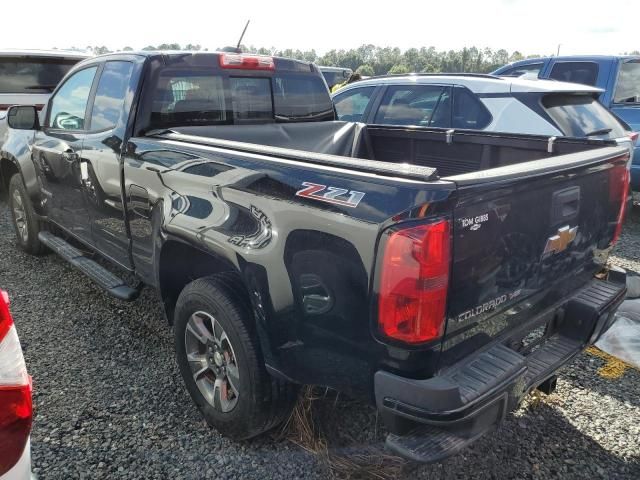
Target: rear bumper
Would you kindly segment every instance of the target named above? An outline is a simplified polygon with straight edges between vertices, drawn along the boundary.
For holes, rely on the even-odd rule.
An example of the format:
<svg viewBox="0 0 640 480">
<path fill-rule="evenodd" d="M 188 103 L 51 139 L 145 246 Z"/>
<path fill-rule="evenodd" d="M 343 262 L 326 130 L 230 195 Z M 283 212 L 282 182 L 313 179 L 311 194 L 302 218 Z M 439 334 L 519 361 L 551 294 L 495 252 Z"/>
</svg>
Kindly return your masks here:
<svg viewBox="0 0 640 480">
<path fill-rule="evenodd" d="M 0 477 L 0 480 L 35 480 L 35 476 L 31 473 L 31 467 L 30 440 L 26 446 L 19 460 L 10 470 Z"/>
<path fill-rule="evenodd" d="M 569 362 L 602 334 L 611 324 L 616 309 L 623 300 L 626 289 L 624 283 L 594 280 L 557 308 L 562 320 L 554 324 L 553 331 L 548 332 L 536 350 L 526 356 L 506 346 L 509 339 L 501 339 L 430 379 L 423 380 L 409 379 L 384 371 L 378 371 L 375 376 L 375 393 L 377 406 L 386 425 L 391 432 L 387 438 L 387 447 L 400 456 L 419 462 L 434 462 L 454 454 L 499 424 L 509 412 L 517 408 L 525 395 L 551 377 L 561 367 Z"/>
</svg>

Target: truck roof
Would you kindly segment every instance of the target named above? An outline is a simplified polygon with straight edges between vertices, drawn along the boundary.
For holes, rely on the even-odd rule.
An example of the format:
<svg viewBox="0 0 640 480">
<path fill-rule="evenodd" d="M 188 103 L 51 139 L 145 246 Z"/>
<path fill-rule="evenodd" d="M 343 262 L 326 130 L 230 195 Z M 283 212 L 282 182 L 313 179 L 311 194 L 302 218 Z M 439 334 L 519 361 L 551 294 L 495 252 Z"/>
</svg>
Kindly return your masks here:
<svg viewBox="0 0 640 480">
<path fill-rule="evenodd" d="M 444 73 L 440 74 L 423 74 L 393 75 L 371 78 L 355 82 L 344 87 L 340 92 L 346 91 L 347 89 L 369 85 L 394 84 L 437 84 L 441 83 L 465 86 L 475 93 L 494 93 L 531 92 L 561 92 L 584 93 L 597 93 L 603 90 L 591 86 L 550 80 L 530 80 L 514 77 L 501 77 L 484 74 L 469 74 Z"/>
<path fill-rule="evenodd" d="M 567 55 L 563 56 L 556 56 L 536 57 L 528 58 L 509 63 L 502 66 L 498 69 L 502 69 L 509 66 L 516 66 L 524 64 L 529 64 L 537 62 L 543 62 L 552 59 L 559 61 L 611 61 L 620 60 L 624 61 L 627 60 L 640 59 L 640 55 Z"/>
<path fill-rule="evenodd" d="M 132 55 L 141 56 L 150 58 L 159 56 L 174 57 L 189 55 L 207 56 L 217 56 L 225 54 L 234 54 L 234 52 L 214 51 L 179 50 L 136 50 L 132 51 L 125 51 L 113 52 L 100 55 L 92 58 L 102 58 L 111 56 Z M 255 54 L 250 52 L 242 52 L 242 55 L 246 55 L 262 57 L 270 57 L 270 58 L 297 62 L 308 65 L 312 65 L 314 63 L 287 57 L 268 55 Z"/>
</svg>

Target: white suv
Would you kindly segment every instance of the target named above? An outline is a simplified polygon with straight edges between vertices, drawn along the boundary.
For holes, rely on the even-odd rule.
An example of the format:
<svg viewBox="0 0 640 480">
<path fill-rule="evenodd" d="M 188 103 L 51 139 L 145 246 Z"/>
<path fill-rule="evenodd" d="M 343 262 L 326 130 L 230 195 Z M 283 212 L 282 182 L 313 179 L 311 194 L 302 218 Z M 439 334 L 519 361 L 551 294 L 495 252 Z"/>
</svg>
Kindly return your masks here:
<svg viewBox="0 0 640 480">
<path fill-rule="evenodd" d="M 623 125 L 596 100 L 601 90 L 590 86 L 546 80 L 530 80 L 519 78 L 507 78 L 481 74 L 413 74 L 397 76 L 393 75 L 372 78 L 352 83 L 337 91 L 332 97 L 340 120 L 377 124 L 483 130 L 499 132 L 556 136 L 587 137 L 602 139 L 619 139 L 629 142 Z"/>
<path fill-rule="evenodd" d="M 43 106 L 47 101 L 50 94 L 67 72 L 78 62 L 90 56 L 86 54 L 61 50 L 0 50 L 0 118 L 3 118 L 8 107 L 12 105 L 38 105 Z"/>
</svg>

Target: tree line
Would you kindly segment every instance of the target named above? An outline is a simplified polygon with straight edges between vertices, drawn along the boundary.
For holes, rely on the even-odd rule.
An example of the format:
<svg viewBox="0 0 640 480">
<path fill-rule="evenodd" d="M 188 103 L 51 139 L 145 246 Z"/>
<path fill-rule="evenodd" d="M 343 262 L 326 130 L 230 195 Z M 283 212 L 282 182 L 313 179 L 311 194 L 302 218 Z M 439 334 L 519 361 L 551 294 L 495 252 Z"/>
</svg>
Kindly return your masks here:
<svg viewBox="0 0 640 480">
<path fill-rule="evenodd" d="M 356 48 L 350 49 L 331 50 L 320 56 L 315 50 L 281 49 L 241 45 L 242 50 L 246 52 L 287 57 L 313 62 L 319 65 L 349 68 L 367 76 L 394 73 L 399 74 L 413 72 L 435 73 L 444 72 L 465 72 L 488 73 L 507 63 L 541 55 L 525 55 L 519 51 L 495 50 L 489 48 L 467 47 L 457 50 L 438 50 L 434 47 L 411 48 L 404 51 L 397 47 L 380 47 L 369 43 Z M 187 44 L 183 46 L 177 43 L 145 46 L 142 50 L 177 50 L 208 51 L 199 44 Z M 110 53 L 110 49 L 104 46 L 89 46 L 85 49 L 96 54 Z M 121 50 L 130 51 L 134 49 L 127 46 Z M 640 52 L 629 52 L 636 55 Z"/>
</svg>

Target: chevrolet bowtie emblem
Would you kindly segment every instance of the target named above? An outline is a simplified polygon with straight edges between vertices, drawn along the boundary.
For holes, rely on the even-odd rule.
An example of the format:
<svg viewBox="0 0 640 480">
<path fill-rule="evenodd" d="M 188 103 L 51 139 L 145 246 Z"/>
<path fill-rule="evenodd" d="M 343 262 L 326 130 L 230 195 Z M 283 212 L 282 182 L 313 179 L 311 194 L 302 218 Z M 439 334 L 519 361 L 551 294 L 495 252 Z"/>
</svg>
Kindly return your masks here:
<svg viewBox="0 0 640 480">
<path fill-rule="evenodd" d="M 550 237 L 547 240 L 543 255 L 544 256 L 564 251 L 571 242 L 576 238 L 578 227 L 570 228 L 568 225 L 563 227 L 559 228 L 557 234 Z"/>
</svg>

